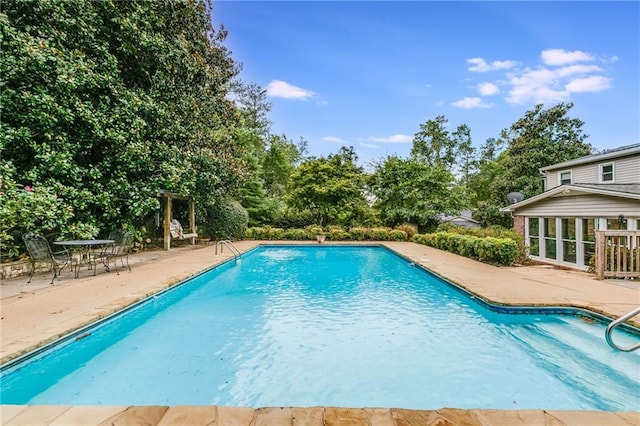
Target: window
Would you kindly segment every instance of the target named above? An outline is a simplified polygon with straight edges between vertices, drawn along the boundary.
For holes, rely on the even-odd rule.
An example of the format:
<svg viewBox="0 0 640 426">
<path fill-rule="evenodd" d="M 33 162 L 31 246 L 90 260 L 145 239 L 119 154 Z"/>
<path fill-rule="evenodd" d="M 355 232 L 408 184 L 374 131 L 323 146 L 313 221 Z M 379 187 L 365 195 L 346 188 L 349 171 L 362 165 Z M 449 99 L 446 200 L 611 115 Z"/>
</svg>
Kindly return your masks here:
<svg viewBox="0 0 640 426">
<path fill-rule="evenodd" d="M 540 254 L 539 224 L 539 220 L 536 216 L 536 218 L 528 218 L 528 225 L 529 245 L 529 249 L 530 255 L 537 256 L 541 255 Z"/>
<path fill-rule="evenodd" d="M 568 171 L 563 171 L 559 173 L 559 181 L 560 185 L 572 184 L 572 174 L 571 170 Z"/>
<path fill-rule="evenodd" d="M 586 266 L 590 265 L 591 258 L 595 256 L 595 230 L 596 228 L 595 219 L 582 219 L 582 230 L 583 252 L 583 264 Z"/>
<path fill-rule="evenodd" d="M 556 259 L 556 223 L 555 218 L 543 218 L 543 228 L 545 248 L 545 257 L 549 259 Z"/>
<path fill-rule="evenodd" d="M 574 218 L 561 218 L 561 229 L 563 252 L 563 261 L 572 263 L 576 263 L 577 258 L 576 245 L 576 222 Z"/>
<path fill-rule="evenodd" d="M 613 163 L 609 163 L 607 164 L 601 164 L 600 167 L 600 181 L 601 183 L 608 182 L 614 182 L 614 165 Z"/>
</svg>

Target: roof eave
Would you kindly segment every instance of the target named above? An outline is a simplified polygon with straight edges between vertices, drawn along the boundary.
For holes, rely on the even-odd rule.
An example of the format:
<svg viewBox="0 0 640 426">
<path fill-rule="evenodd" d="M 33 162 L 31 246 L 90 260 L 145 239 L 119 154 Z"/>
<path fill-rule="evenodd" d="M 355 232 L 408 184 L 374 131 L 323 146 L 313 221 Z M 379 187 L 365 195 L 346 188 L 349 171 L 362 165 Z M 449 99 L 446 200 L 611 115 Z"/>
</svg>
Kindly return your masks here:
<svg viewBox="0 0 640 426">
<path fill-rule="evenodd" d="M 618 191 L 614 191 L 602 189 L 582 187 L 571 185 L 561 185 L 545 192 L 511 205 L 501 208 L 500 211 L 505 212 L 513 212 L 520 208 L 524 207 L 528 205 L 556 195 L 560 193 L 568 193 L 572 191 L 580 192 L 589 194 L 604 195 L 640 200 L 640 194 L 628 193 Z"/>
</svg>

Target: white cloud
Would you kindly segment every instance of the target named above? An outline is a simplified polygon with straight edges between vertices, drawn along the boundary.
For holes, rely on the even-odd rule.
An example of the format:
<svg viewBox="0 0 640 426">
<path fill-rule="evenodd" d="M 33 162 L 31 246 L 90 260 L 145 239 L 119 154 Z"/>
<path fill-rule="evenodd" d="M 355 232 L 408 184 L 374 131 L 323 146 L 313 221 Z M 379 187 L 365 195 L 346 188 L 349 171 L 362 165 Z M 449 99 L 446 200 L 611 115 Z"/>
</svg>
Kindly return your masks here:
<svg viewBox="0 0 640 426">
<path fill-rule="evenodd" d="M 466 109 L 483 108 L 489 108 L 493 106 L 492 104 L 488 104 L 483 102 L 481 98 L 477 97 L 465 97 L 464 99 L 454 102 L 450 105 Z"/>
<path fill-rule="evenodd" d="M 375 144 L 372 144 L 364 142 L 360 142 L 359 145 L 366 148 L 379 148 L 379 146 Z"/>
<path fill-rule="evenodd" d="M 372 141 L 382 143 L 388 143 L 392 144 L 399 143 L 407 143 L 413 141 L 413 136 L 406 135 L 402 134 L 396 134 L 391 136 L 385 137 L 374 137 L 368 138 Z"/>
<path fill-rule="evenodd" d="M 541 52 L 541 58 L 544 64 L 554 66 L 558 66 L 580 62 L 589 62 L 594 60 L 594 57 L 590 54 L 579 50 L 573 51 L 567 51 L 563 49 L 549 49 Z"/>
<path fill-rule="evenodd" d="M 605 90 L 611 87 L 611 79 L 601 76 L 590 76 L 588 77 L 575 79 L 566 84 L 565 89 L 569 92 L 595 92 Z"/>
<path fill-rule="evenodd" d="M 571 93 L 580 92 L 595 92 L 605 90 L 611 87 L 611 79 L 593 74 L 604 70 L 595 65 L 582 65 L 578 64 L 559 68 L 541 68 L 533 70 L 525 70 L 520 74 L 511 75 L 508 83 L 511 87 L 506 98 L 507 102 L 514 104 L 520 104 L 532 101 L 538 103 L 567 101 Z"/>
<path fill-rule="evenodd" d="M 344 140 L 338 137 L 330 136 L 326 136 L 321 139 L 324 141 L 335 143 L 341 143 L 345 142 Z"/>
<path fill-rule="evenodd" d="M 495 61 L 488 63 L 482 58 L 471 58 L 466 61 L 473 65 L 468 68 L 469 71 L 476 72 L 485 72 L 504 69 L 510 69 L 516 66 L 516 61 L 507 60 L 505 61 Z"/>
<path fill-rule="evenodd" d="M 506 101 L 512 104 L 561 102 L 570 99 L 571 93 L 594 92 L 603 91 L 612 87 L 613 83 L 612 79 L 606 76 L 607 69 L 602 64 L 612 64 L 618 60 L 617 56 L 600 57 L 588 52 L 579 50 L 569 51 L 562 49 L 547 49 L 540 52 L 540 60 L 536 67 L 518 67 L 516 61 L 495 61 L 490 63 L 479 57 L 467 59 L 469 66 L 468 70 L 474 72 L 483 72 L 499 70 L 504 70 L 504 76 L 492 82 L 487 80 L 474 86 L 481 96 L 491 96 L 504 91 Z M 466 97 L 450 104 L 457 107 L 469 109 L 474 108 L 488 108 L 494 106 L 483 101 L 481 97 Z"/>
<path fill-rule="evenodd" d="M 488 96 L 496 94 L 500 91 L 498 87 L 494 84 L 489 82 L 484 82 L 486 83 L 480 83 L 477 87 L 480 94 L 484 96 Z"/>
<path fill-rule="evenodd" d="M 288 99 L 295 99 L 306 100 L 316 95 L 313 91 L 301 88 L 290 84 L 284 81 L 278 80 L 272 80 L 267 86 L 267 95 L 272 97 L 276 97 Z"/>
<path fill-rule="evenodd" d="M 583 75 L 591 73 L 599 72 L 604 71 L 599 66 L 595 65 L 573 65 L 554 69 L 552 71 L 556 76 L 561 77 L 567 77 L 573 75 L 579 74 Z"/>
</svg>

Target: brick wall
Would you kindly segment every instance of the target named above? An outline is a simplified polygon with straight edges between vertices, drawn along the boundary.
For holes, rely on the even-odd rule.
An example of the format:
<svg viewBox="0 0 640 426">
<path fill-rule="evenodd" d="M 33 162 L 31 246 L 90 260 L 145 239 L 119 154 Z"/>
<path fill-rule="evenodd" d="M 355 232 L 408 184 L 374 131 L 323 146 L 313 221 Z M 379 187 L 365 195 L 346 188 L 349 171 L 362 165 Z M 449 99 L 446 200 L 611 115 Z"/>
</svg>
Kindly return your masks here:
<svg viewBox="0 0 640 426">
<path fill-rule="evenodd" d="M 514 230 L 523 236 L 524 239 L 525 235 L 525 217 L 523 216 L 514 216 L 514 224 L 513 226 Z"/>
</svg>

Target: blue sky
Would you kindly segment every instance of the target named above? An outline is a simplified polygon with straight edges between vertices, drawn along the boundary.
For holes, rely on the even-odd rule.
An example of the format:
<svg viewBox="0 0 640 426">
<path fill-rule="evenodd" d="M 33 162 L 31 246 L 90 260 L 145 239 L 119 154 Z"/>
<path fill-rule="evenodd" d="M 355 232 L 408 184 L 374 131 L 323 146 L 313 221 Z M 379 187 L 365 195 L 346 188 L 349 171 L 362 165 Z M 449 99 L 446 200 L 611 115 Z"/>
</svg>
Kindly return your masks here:
<svg viewBox="0 0 640 426">
<path fill-rule="evenodd" d="M 540 102 L 548 108 L 562 101 L 575 103 L 569 115 L 584 120 L 583 132 L 589 135 L 588 141 L 599 150 L 640 142 L 640 2 L 541 2 L 327 1 L 213 1 L 212 20 L 217 29 L 221 23 L 229 32 L 225 45 L 242 66 L 241 79 L 266 87 L 272 107 L 270 117 L 273 132 L 297 141 L 301 137 L 308 141 L 311 155 L 335 153 L 341 146 L 354 146 L 362 163 L 392 154 L 406 156 L 420 124 L 441 114 L 447 118 L 450 132 L 459 125 L 468 124 L 476 148 L 505 129 Z"/>
</svg>

